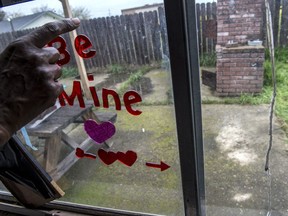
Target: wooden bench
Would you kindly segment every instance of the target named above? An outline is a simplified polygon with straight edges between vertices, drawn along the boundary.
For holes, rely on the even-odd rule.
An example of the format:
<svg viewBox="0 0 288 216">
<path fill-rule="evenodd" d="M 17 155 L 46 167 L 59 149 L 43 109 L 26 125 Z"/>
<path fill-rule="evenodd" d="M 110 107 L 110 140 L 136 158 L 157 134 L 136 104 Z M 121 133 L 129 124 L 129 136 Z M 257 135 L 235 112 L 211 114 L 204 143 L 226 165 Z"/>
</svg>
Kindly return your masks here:
<svg viewBox="0 0 288 216">
<path fill-rule="evenodd" d="M 32 136 L 36 136 L 45 140 L 44 156 L 45 166 L 46 171 L 50 174 L 52 178 L 56 181 L 61 178 L 61 176 L 71 168 L 74 163 L 78 161 L 78 159 L 75 155 L 75 149 L 80 148 L 85 151 L 94 145 L 94 141 L 89 137 L 85 139 L 82 143 L 77 143 L 66 133 L 63 130 L 72 123 L 82 123 L 88 119 L 94 119 L 99 123 L 103 121 L 107 121 L 116 122 L 117 115 L 116 113 L 98 112 L 93 112 L 92 107 L 93 109 L 92 103 L 84 108 L 80 108 L 79 106 L 67 106 L 61 107 L 35 127 L 32 123 L 28 124 L 26 128 L 29 135 Z M 61 140 L 67 145 L 72 148 L 73 151 L 61 161 L 58 163 L 59 159 L 61 147 Z M 98 148 L 104 147 L 108 148 L 112 146 L 103 146 L 106 144 L 101 144 Z"/>
</svg>

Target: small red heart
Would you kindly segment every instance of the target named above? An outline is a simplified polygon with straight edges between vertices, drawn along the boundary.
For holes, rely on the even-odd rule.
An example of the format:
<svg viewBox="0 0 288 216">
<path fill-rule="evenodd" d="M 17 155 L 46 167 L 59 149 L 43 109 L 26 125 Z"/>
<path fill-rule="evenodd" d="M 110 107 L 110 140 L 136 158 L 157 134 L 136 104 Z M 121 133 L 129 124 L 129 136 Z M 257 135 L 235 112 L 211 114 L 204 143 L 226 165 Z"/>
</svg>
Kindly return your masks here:
<svg viewBox="0 0 288 216">
<path fill-rule="evenodd" d="M 107 165 L 109 165 L 113 163 L 117 160 L 117 154 L 113 152 L 106 152 L 105 150 L 101 149 L 98 150 L 98 155 L 99 157 L 103 162 L 104 163 Z"/>
<path fill-rule="evenodd" d="M 82 149 L 78 148 L 77 148 L 75 153 L 78 158 L 83 158 L 85 153 L 84 152 Z"/>
<path fill-rule="evenodd" d="M 128 150 L 130 151 L 128 151 L 125 153 L 121 152 L 117 152 L 117 157 L 119 161 L 126 165 L 131 167 L 136 161 L 137 159 L 137 154 L 135 152 Z"/>
</svg>

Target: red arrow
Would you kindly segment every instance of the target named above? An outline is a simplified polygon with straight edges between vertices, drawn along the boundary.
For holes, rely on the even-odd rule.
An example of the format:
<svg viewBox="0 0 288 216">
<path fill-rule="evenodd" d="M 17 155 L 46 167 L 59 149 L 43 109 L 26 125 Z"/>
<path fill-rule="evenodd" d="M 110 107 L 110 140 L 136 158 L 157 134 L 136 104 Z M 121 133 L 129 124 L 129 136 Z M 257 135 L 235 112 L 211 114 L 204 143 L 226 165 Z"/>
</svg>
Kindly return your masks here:
<svg viewBox="0 0 288 216">
<path fill-rule="evenodd" d="M 146 166 L 154 168 L 160 168 L 162 172 L 163 171 L 164 171 L 170 168 L 170 166 L 165 163 L 161 161 L 161 163 L 159 164 L 152 163 L 146 162 Z"/>
</svg>

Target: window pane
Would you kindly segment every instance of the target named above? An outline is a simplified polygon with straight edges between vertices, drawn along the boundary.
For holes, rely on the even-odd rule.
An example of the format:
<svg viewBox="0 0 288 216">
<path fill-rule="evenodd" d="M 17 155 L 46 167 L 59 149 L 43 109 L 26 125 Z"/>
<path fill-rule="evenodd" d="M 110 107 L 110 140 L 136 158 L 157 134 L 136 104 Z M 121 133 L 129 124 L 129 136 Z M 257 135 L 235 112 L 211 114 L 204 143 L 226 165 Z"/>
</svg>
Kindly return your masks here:
<svg viewBox="0 0 288 216">
<path fill-rule="evenodd" d="M 71 59 L 62 68 L 63 77 L 59 80 L 64 86 L 64 91 L 57 104 L 26 126 L 29 138 L 36 150 L 27 147 L 67 194 L 60 200 L 73 203 L 127 210 L 168 215 L 184 215 L 176 127 L 173 100 L 165 16 L 163 2 L 146 0 L 134 2 L 126 0 L 120 1 L 108 0 L 97 4 L 93 1 L 82 2 L 70 0 L 72 12 L 81 19 L 81 25 L 71 41 L 72 35 L 66 34 L 60 39 L 48 44 L 57 48 L 67 45 L 67 52 L 62 52 L 62 59 L 70 53 Z M 12 40 L 47 22 L 60 19 L 64 16 L 61 3 L 57 0 L 49 1 L 36 1 L 3 8 L 10 19 L 6 21 L 7 33 L 1 33 L 1 50 Z M 19 27 L 18 22 L 25 19 L 30 21 L 25 29 Z M 23 135 L 19 132 L 23 142 L 27 141 Z M 83 95 L 76 93 L 79 89 L 83 91 Z M 70 95 L 74 92 L 76 96 L 74 100 Z"/>
<path fill-rule="evenodd" d="M 284 10 L 287 6 L 285 1 L 271 1 L 272 17 L 274 28 L 274 36 L 276 48 L 276 62 L 278 87 L 278 94 L 274 119 L 270 123 L 270 116 L 272 92 L 272 72 L 268 49 L 269 40 L 267 39 L 264 1 L 217 0 L 212 3 L 196 1 L 199 33 L 199 54 L 201 59 L 202 91 L 202 105 L 205 157 L 205 175 L 207 215 L 267 215 L 268 210 L 272 209 L 272 215 L 287 215 L 286 167 L 287 159 L 285 151 L 286 147 L 286 131 L 284 126 L 286 119 L 285 93 L 286 83 L 280 76 L 286 77 L 287 60 L 284 54 L 287 40 L 281 40 L 285 25 L 277 25 L 281 19 L 286 20 Z M 269 129 L 271 123 L 273 127 L 273 145 L 269 161 L 270 177 L 265 170 L 266 157 L 269 141 Z"/>
</svg>

